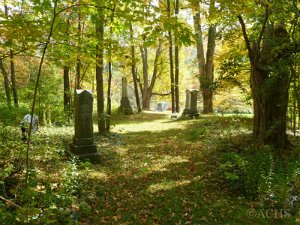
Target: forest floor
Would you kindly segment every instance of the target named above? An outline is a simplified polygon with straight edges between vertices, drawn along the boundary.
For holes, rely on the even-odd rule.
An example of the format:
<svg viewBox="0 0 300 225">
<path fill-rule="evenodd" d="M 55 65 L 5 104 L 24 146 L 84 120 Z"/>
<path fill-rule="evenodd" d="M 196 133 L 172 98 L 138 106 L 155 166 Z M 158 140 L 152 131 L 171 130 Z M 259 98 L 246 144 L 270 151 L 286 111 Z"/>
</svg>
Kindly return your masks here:
<svg viewBox="0 0 300 225">
<path fill-rule="evenodd" d="M 46 189 L 45 180 L 49 182 L 53 192 L 58 187 L 60 182 L 69 183 L 68 190 L 73 189 L 72 195 L 76 196 L 68 208 L 76 213 L 69 214 L 68 225 L 71 221 L 82 224 L 205 224 L 300 224 L 299 211 L 295 211 L 282 205 L 263 205 L 256 199 L 252 199 L 244 193 L 251 193 L 247 188 L 239 186 L 243 180 L 242 175 L 238 170 L 244 168 L 244 163 L 236 155 L 243 149 L 255 145 L 251 136 L 251 118 L 244 116 L 201 116 L 197 119 L 171 119 L 169 114 L 150 112 L 121 117 L 117 120 L 112 121 L 113 126 L 110 134 L 103 137 L 96 136 L 96 142 L 98 149 L 101 153 L 100 159 L 95 162 L 74 162 L 70 167 L 70 162 L 63 152 L 62 142 L 68 142 L 72 139 L 73 127 L 62 127 L 42 128 L 33 140 L 34 164 L 36 168 L 38 188 L 42 192 Z M 222 161 L 221 155 L 227 151 L 232 153 L 236 160 L 230 163 Z M 300 152 L 297 146 L 293 156 L 286 156 L 295 158 Z M 60 218 L 63 225 L 66 218 Z M 299 142 L 298 138 L 294 138 L 294 143 Z M 295 159 L 296 163 L 299 167 L 299 160 Z M 58 202 L 55 207 L 59 207 Z"/>
<path fill-rule="evenodd" d="M 96 188 L 102 188 L 103 203 L 99 202 L 99 208 L 98 212 L 103 223 L 156 224 L 216 224 L 227 221 L 231 224 L 239 224 L 243 221 L 250 220 L 241 208 L 247 209 L 247 205 L 242 204 L 234 198 L 230 199 L 225 192 L 217 187 L 214 178 L 215 169 L 213 152 L 217 145 L 216 140 L 221 139 L 222 127 L 218 127 L 219 120 L 215 119 L 184 120 L 180 121 L 168 119 L 168 115 L 148 113 L 134 116 L 124 124 L 118 124 L 112 129 L 119 141 L 107 150 L 103 150 L 105 164 L 96 165 L 92 170 L 91 179 Z M 100 184 L 98 177 L 102 178 Z M 238 131 L 236 126 L 233 130 Z"/>
</svg>

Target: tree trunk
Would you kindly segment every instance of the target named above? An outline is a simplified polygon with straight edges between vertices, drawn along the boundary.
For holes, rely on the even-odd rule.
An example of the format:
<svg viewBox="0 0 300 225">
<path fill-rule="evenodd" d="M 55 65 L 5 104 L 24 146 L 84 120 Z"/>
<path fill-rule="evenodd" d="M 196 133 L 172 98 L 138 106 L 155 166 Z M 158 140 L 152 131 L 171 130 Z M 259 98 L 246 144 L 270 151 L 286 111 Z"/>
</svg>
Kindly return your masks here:
<svg viewBox="0 0 300 225">
<path fill-rule="evenodd" d="M 79 57 L 77 57 L 76 64 L 76 72 L 75 85 L 75 89 L 81 89 L 80 81 L 81 73 L 81 61 Z"/>
<path fill-rule="evenodd" d="M 147 48 L 145 47 L 140 47 L 141 51 L 143 63 L 143 74 L 144 84 L 142 88 L 142 100 L 143 100 L 142 104 L 142 108 L 146 110 L 150 110 L 150 101 L 152 96 L 152 92 L 155 85 L 155 82 L 157 78 L 158 68 L 158 61 L 161 54 L 162 47 L 162 43 L 160 42 L 158 47 L 157 47 L 154 61 L 152 78 L 151 79 L 150 86 L 149 84 L 149 80 L 148 63 L 148 59 Z"/>
<path fill-rule="evenodd" d="M 283 30 L 279 31 L 280 27 L 275 29 L 273 25 L 269 25 L 264 33 L 264 40 L 263 45 L 258 62 L 252 59 L 251 68 L 251 73 L 252 89 L 255 94 L 255 104 L 258 112 L 256 117 L 255 115 L 254 126 L 254 135 L 259 138 L 260 142 L 270 144 L 279 149 L 283 149 L 289 145 L 286 132 L 287 122 L 287 113 L 289 94 L 290 76 L 289 57 L 273 60 L 273 49 L 280 48 L 290 40 L 287 32 L 284 27 Z"/>
<path fill-rule="evenodd" d="M 175 110 L 178 114 L 180 110 L 179 105 L 179 55 L 178 36 L 177 32 L 176 30 L 175 37 L 175 107 L 176 105 Z M 175 14 L 176 20 L 177 22 L 177 17 L 179 13 L 179 0 L 176 0 L 175 5 Z"/>
<path fill-rule="evenodd" d="M 68 116 L 69 118 L 70 110 L 70 86 L 69 75 L 70 67 L 66 66 L 64 66 L 63 70 L 64 86 L 64 110 Z"/>
<path fill-rule="evenodd" d="M 112 56 L 111 49 L 111 45 L 110 43 L 108 47 L 109 49 L 109 53 L 108 51 L 109 58 L 109 62 L 108 67 L 109 65 L 108 77 L 108 81 L 107 98 L 107 109 L 106 126 L 106 131 L 109 131 L 110 129 L 110 125 L 111 107 L 111 92 L 112 74 Z M 111 26 L 110 29 L 110 35 L 112 38 L 113 31 Z"/>
<path fill-rule="evenodd" d="M 64 110 L 69 122 L 71 115 L 71 101 L 70 82 L 70 68 L 67 62 L 65 62 L 65 64 L 63 67 L 63 71 L 64 89 Z M 66 35 L 65 43 L 68 45 L 70 45 L 70 20 L 68 19 L 67 18 L 66 25 L 67 23 L 65 37 Z M 70 56 L 69 51 L 67 54 L 67 58 L 71 57 Z"/>
<path fill-rule="evenodd" d="M 196 11 L 194 17 L 195 37 L 197 48 L 197 53 L 198 71 L 199 75 L 198 76 L 200 82 L 203 78 L 205 73 L 205 65 L 204 46 L 202 33 L 202 29 L 200 15 L 200 9 L 199 2 L 196 6 Z M 201 81 L 200 84 L 201 86 Z"/>
<path fill-rule="evenodd" d="M 261 70 L 261 67 L 259 63 L 253 62 L 251 65 L 251 87 L 253 95 L 254 113 L 253 128 L 253 132 L 254 136 L 258 139 L 261 144 L 270 144 L 279 149 L 283 149 L 289 145 L 287 138 L 286 131 L 287 109 L 288 103 L 289 76 L 288 72 L 281 71 L 276 77 L 268 78 L 268 72 Z M 269 86 L 271 82 L 273 84 Z"/>
<path fill-rule="evenodd" d="M 14 106 L 17 108 L 18 108 L 18 97 L 16 84 L 15 73 L 14 55 L 12 48 L 10 46 L 10 53 L 9 51 L 10 61 L 10 71 L 11 85 L 13 93 Z M 8 85 L 9 87 L 8 75 L 5 69 L 4 64 L 3 66 L 3 70 L 2 68 L 3 76 L 6 76 L 6 80 L 4 77 L 4 83 L 8 82 L 8 84 L 5 84 L 5 86 L 6 92 L 10 90 L 8 89 L 10 88 L 6 89 L 6 85 Z M 4 6 L 5 16 L 8 20 L 8 7 L 5 3 Z M 10 99 L 10 92 L 9 94 L 9 98 L 7 98 L 9 101 L 9 107 L 11 106 Z M 8 40 L 8 41 L 10 45 L 12 44 L 12 40 Z M 2 62 L 1 62 L 2 64 L 4 63 Z M 8 96 L 7 93 L 6 96 Z M 5 74 L 7 75 L 4 75 Z"/>
<path fill-rule="evenodd" d="M 205 71 L 204 76 L 202 82 L 203 83 L 202 87 L 203 105 L 203 112 L 204 114 L 213 113 L 213 92 L 214 70 L 214 55 L 215 51 L 216 31 L 216 25 L 214 24 L 210 24 L 208 34 L 207 50 L 206 57 Z M 211 0 L 210 3 L 209 13 L 211 17 L 215 8 L 215 1 Z"/>
<path fill-rule="evenodd" d="M 132 61 L 131 67 L 133 79 L 134 85 L 134 89 L 135 93 L 136 103 L 138 111 L 139 112 L 141 112 L 140 97 L 139 99 L 138 84 L 136 70 L 135 50 L 135 46 L 133 40 L 133 31 L 132 24 L 130 24 L 131 39 L 132 43 L 131 49 Z"/>
<path fill-rule="evenodd" d="M 81 37 L 82 33 L 81 24 L 82 21 L 81 16 L 81 8 L 79 5 L 78 9 L 78 13 L 77 30 L 77 35 L 78 41 L 77 45 L 78 51 L 77 51 L 76 68 L 75 89 L 81 89 L 80 81 L 81 73 L 81 61 L 80 57 L 81 45 Z M 81 0 L 78 0 L 78 4 L 82 3 L 81 2 Z"/>
<path fill-rule="evenodd" d="M 10 90 L 8 76 L 6 69 L 5 70 L 4 60 L 0 58 L 0 67 L 4 80 L 4 84 L 6 96 L 7 105 L 10 109 L 11 107 L 11 99 Z"/>
<path fill-rule="evenodd" d="M 290 112 L 287 114 L 291 116 L 288 119 L 289 122 L 290 120 L 290 126 L 292 127 L 293 135 L 296 136 L 297 129 L 296 124 L 297 126 L 297 100 L 298 96 L 297 91 L 297 75 L 296 70 L 297 66 L 296 57 L 294 56 L 292 61 L 292 65 L 290 66 L 292 85 L 291 93 L 292 95 L 290 99 L 291 103 L 292 103 L 290 107 Z"/>
<path fill-rule="evenodd" d="M 174 71 L 173 54 L 173 38 L 172 31 L 171 28 L 168 32 L 169 44 L 169 56 L 170 68 L 170 72 L 171 90 L 171 103 L 172 113 L 175 113 L 175 84 Z M 171 11 L 170 0 L 167 0 L 167 5 L 168 17 L 170 23 L 171 21 Z"/>
<path fill-rule="evenodd" d="M 248 51 L 251 66 L 250 77 L 250 82 L 253 98 L 254 111 L 253 128 L 253 135 L 259 140 L 260 144 L 269 144 L 280 150 L 284 149 L 290 146 L 286 133 L 287 113 L 290 80 L 289 61 L 289 57 L 278 57 L 273 53 L 275 49 L 279 49 L 288 43 L 289 41 L 288 33 L 284 27 L 279 27 L 275 29 L 273 25 L 267 25 L 268 17 L 268 9 L 266 6 L 266 13 L 265 22 L 261 31 L 259 39 L 251 45 L 246 32 L 246 27 L 241 16 L 238 17 L 243 30 L 243 34 Z M 263 36 L 264 40 L 261 48 L 260 43 Z"/>
<path fill-rule="evenodd" d="M 142 109 L 144 110 L 148 110 L 150 109 L 149 96 L 148 90 L 149 86 L 148 75 L 148 51 L 147 47 L 140 47 L 142 59 L 143 65 L 143 83 L 142 100 Z"/>
<path fill-rule="evenodd" d="M 107 108 L 106 125 L 106 131 L 108 131 L 110 130 L 111 108 L 111 92 L 112 74 L 112 44 L 110 43 L 108 47 L 109 51 L 108 50 L 109 60 L 109 68 L 108 81 L 107 98 Z M 114 18 L 114 14 L 116 5 L 115 4 L 111 15 L 111 23 L 113 23 Z M 110 35 L 111 39 L 113 35 L 113 30 L 111 25 L 110 27 Z"/>
<path fill-rule="evenodd" d="M 105 125 L 104 104 L 104 94 L 103 73 L 103 55 L 104 51 L 103 47 L 104 35 L 104 26 L 103 15 L 103 11 L 101 7 L 99 7 L 98 12 L 96 24 L 96 31 L 97 43 L 98 41 L 96 48 L 96 80 L 97 100 L 97 104 L 98 126 L 98 130 L 99 134 L 104 134 L 105 132 Z"/>
<path fill-rule="evenodd" d="M 16 84 L 15 74 L 15 70 L 14 55 L 13 50 L 10 50 L 10 65 L 11 79 L 12 89 L 13 93 L 14 105 L 17 109 L 19 105 L 18 100 L 18 96 Z"/>
<path fill-rule="evenodd" d="M 215 47 L 216 33 L 216 24 L 210 24 L 208 34 L 207 49 L 206 56 L 206 60 L 204 54 L 204 45 L 203 41 L 200 14 L 200 4 L 195 5 L 196 10 L 194 18 L 194 24 L 196 37 L 197 51 L 198 70 L 199 74 L 200 88 L 202 93 L 203 103 L 203 109 L 202 113 L 207 114 L 213 112 L 213 89 L 212 87 L 214 79 L 214 64 L 213 66 L 214 58 Z M 209 14 L 212 15 L 215 8 L 215 1 L 211 0 L 210 3 Z"/>
<path fill-rule="evenodd" d="M 110 55 L 109 66 L 108 64 L 109 68 L 108 81 L 107 98 L 107 108 L 106 125 L 106 131 L 109 131 L 110 129 L 110 125 L 111 109 L 111 91 L 112 75 L 112 66 L 111 57 Z"/>
</svg>

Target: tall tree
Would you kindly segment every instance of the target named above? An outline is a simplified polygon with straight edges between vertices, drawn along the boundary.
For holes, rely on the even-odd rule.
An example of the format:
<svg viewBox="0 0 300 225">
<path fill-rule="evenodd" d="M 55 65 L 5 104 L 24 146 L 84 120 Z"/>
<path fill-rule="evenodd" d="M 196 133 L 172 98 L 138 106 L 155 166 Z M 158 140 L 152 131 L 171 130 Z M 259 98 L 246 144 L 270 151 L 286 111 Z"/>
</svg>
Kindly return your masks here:
<svg viewBox="0 0 300 225">
<path fill-rule="evenodd" d="M 109 69 L 108 74 L 108 79 L 107 98 L 107 108 L 106 125 L 106 130 L 108 131 L 110 130 L 110 126 L 111 108 L 111 92 L 112 74 L 112 41 L 110 41 L 108 45 L 108 65 Z M 116 4 L 114 4 L 112 12 L 110 18 L 110 23 L 109 33 L 111 39 L 113 35 L 113 29 L 112 25 L 114 18 Z"/>
<path fill-rule="evenodd" d="M 148 59 L 148 48 L 144 46 L 140 46 L 140 48 L 143 64 L 143 85 L 139 86 L 141 87 L 142 97 L 142 107 L 145 111 L 150 109 L 150 101 L 152 96 L 152 92 L 157 78 L 158 76 L 158 68 L 159 58 L 162 52 L 162 45 L 161 41 L 160 41 L 157 48 L 156 49 L 155 58 L 153 64 L 153 68 L 152 77 L 150 78 L 149 74 Z M 150 83 L 149 85 L 149 80 L 151 80 Z"/>
<path fill-rule="evenodd" d="M 63 72 L 64 88 L 64 110 L 68 115 L 69 118 L 70 108 L 70 79 L 69 81 L 70 67 L 67 65 L 66 64 L 63 68 Z"/>
<path fill-rule="evenodd" d="M 5 68 L 4 61 L 1 57 L 0 60 L 0 67 L 4 80 L 4 84 L 6 97 L 7 105 L 10 109 L 11 107 L 11 96 L 10 92 L 9 81 L 7 72 Z"/>
<path fill-rule="evenodd" d="M 99 134 L 104 134 L 106 129 L 105 128 L 105 124 L 104 103 L 104 87 L 103 78 L 104 56 L 104 28 L 103 1 L 99 1 L 99 3 L 97 6 L 97 12 L 95 28 L 96 28 L 96 38 L 97 42 L 96 51 L 96 78 L 97 100 L 97 106 L 98 126 L 98 130 Z"/>
<path fill-rule="evenodd" d="M 10 49 L 10 70 L 12 89 L 13 93 L 14 105 L 16 108 L 19 106 L 18 93 L 17 91 L 15 70 L 14 53 L 12 49 Z"/>
<path fill-rule="evenodd" d="M 17 108 L 19 104 L 18 101 L 18 94 L 16 85 L 15 70 L 14 53 L 12 47 L 12 39 L 8 40 L 10 47 L 9 53 L 10 57 L 10 71 L 11 85 L 13 93 L 14 105 Z M 5 5 L 5 14 L 7 20 L 8 18 L 8 7 L 9 6 Z"/>
<path fill-rule="evenodd" d="M 81 5 L 81 0 L 78 0 L 78 10 L 77 27 L 77 45 L 78 51 L 77 49 L 76 67 L 75 85 L 76 90 L 81 88 L 80 82 L 81 78 L 81 57 L 80 59 L 81 52 L 80 54 L 81 49 L 82 33 L 82 18 Z"/>
<path fill-rule="evenodd" d="M 138 87 L 137 71 L 136 66 L 135 49 L 133 29 L 132 23 L 130 23 L 130 29 L 131 47 L 131 69 L 134 85 L 134 89 L 135 93 L 136 103 L 138 111 L 139 112 L 141 112 L 141 107 L 139 94 Z"/>
<path fill-rule="evenodd" d="M 176 29 L 175 30 L 175 48 L 174 52 L 175 56 L 175 75 L 174 79 L 175 83 L 175 110 L 178 114 L 180 110 L 179 105 L 179 69 L 179 44 L 178 35 Z M 179 12 L 179 0 L 175 0 L 175 17 L 177 23 L 177 19 Z"/>
<path fill-rule="evenodd" d="M 175 84 L 174 69 L 173 52 L 173 39 L 172 30 L 170 26 L 170 25 L 169 25 L 168 33 L 169 45 L 169 54 L 170 70 L 170 74 L 171 92 L 171 104 L 172 112 L 173 114 L 176 110 L 175 105 Z M 170 0 L 167 0 L 168 21 L 171 25 L 171 8 Z"/>
<path fill-rule="evenodd" d="M 70 67 L 68 62 L 65 62 L 63 66 L 63 71 L 64 89 L 64 110 L 68 117 L 69 119 L 71 110 L 70 109 L 71 105 L 70 86 Z M 66 24 L 65 40 L 66 45 L 70 45 L 70 25 L 71 27 L 70 21 L 71 20 L 67 19 Z M 66 57 L 69 58 L 70 56 L 69 52 L 68 54 L 67 52 Z M 67 61 L 66 59 L 65 61 Z"/>
<path fill-rule="evenodd" d="M 207 45 L 206 58 L 204 56 L 204 52 L 202 32 L 201 17 L 199 2 L 197 2 L 194 5 L 196 12 L 194 18 L 194 25 L 196 30 L 195 32 L 196 36 L 197 50 L 198 70 L 201 90 L 203 99 L 203 113 L 205 114 L 213 112 L 213 93 L 214 71 L 214 58 L 216 42 L 216 23 L 213 18 L 216 10 L 215 4 L 215 0 L 210 0 L 209 5 L 209 19 L 208 17 L 209 24 L 207 41 Z"/>
<path fill-rule="evenodd" d="M 241 14 L 238 17 L 247 49 L 250 62 L 250 84 L 252 93 L 254 109 L 253 132 L 254 136 L 257 137 L 261 144 L 270 144 L 279 149 L 284 149 L 289 146 L 289 142 L 287 138 L 286 130 L 287 110 L 290 80 L 291 75 L 290 71 L 291 55 L 295 52 L 300 50 L 299 43 L 291 42 L 290 37 L 280 16 L 272 14 L 270 18 L 270 12 L 283 12 L 286 5 L 281 2 L 275 2 L 271 5 L 268 1 L 258 3 L 264 8 L 264 12 L 261 16 L 263 19 L 260 25 L 260 31 L 255 30 L 256 39 L 250 38 L 247 31 L 253 31 L 255 26 L 248 30 L 243 18 Z"/>
</svg>

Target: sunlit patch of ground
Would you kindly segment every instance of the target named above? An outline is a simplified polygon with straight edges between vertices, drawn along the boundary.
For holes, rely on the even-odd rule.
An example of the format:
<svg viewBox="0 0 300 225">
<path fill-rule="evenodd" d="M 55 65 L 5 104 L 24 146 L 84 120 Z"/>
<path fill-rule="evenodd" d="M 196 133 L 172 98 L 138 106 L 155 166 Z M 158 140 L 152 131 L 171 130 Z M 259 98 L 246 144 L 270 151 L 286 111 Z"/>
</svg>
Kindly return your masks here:
<svg viewBox="0 0 300 225">
<path fill-rule="evenodd" d="M 114 126 L 113 127 L 113 131 L 120 133 L 140 132 L 145 131 L 149 131 L 149 132 L 153 131 L 155 132 L 164 131 L 176 128 L 177 129 L 184 129 L 184 124 L 173 123 L 171 122 L 175 120 L 171 118 L 171 113 L 167 111 L 165 112 L 147 111 L 140 114 L 129 116 L 127 118 L 122 117 L 125 121 L 125 123 L 118 123 Z M 188 123 L 187 121 L 184 122 Z M 151 118 L 151 120 L 148 119 Z"/>
</svg>

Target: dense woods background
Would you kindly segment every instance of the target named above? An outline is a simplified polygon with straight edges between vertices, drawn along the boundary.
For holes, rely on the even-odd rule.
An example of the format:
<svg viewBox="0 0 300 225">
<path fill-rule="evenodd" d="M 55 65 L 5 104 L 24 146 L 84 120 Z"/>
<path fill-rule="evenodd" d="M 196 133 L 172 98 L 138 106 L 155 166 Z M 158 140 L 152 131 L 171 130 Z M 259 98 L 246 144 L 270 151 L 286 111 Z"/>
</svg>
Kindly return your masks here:
<svg viewBox="0 0 300 225">
<path fill-rule="evenodd" d="M 170 102 L 172 112 L 178 112 L 183 108 L 185 88 L 201 89 L 202 113 L 209 113 L 220 111 L 250 111 L 246 104 L 253 104 L 254 120 L 253 134 L 262 142 L 274 143 L 279 149 L 289 145 L 285 133 L 287 119 L 295 132 L 299 119 L 299 78 L 298 67 L 299 33 L 298 24 L 299 6 L 297 1 L 174 1 L 85 1 L 4 1 L 1 6 L 1 59 L 0 64 L 2 76 L 2 107 L 28 109 L 32 102 L 35 85 L 37 83 L 37 111 L 44 124 L 50 124 L 55 120 L 64 123 L 70 119 L 72 108 L 72 96 L 75 88 L 92 89 L 97 99 L 98 127 L 100 133 L 105 133 L 105 123 L 111 112 L 111 105 L 118 106 L 121 76 L 127 76 L 130 84 L 132 101 L 136 103 L 137 109 L 150 109 L 152 104 L 159 100 L 164 99 Z M 39 74 L 39 65 L 44 49 L 46 53 L 42 69 Z"/>
<path fill-rule="evenodd" d="M 300 127 L 300 31 L 299 27 L 300 3 L 296 0 L 120 0 L 13 0 L 1 0 L 0 6 L 0 115 L 2 156 L 0 166 L 4 172 L 0 172 L 2 189 L 0 196 L 3 201 L 0 206 L 11 203 L 10 207 L 17 209 L 27 201 L 8 200 L 13 198 L 6 189 L 19 189 L 9 178 L 16 174 L 21 177 L 22 166 L 24 162 L 18 161 L 19 168 L 12 166 L 17 157 L 7 151 L 13 146 L 18 146 L 11 137 L 17 138 L 17 127 L 25 114 L 33 113 L 39 116 L 42 127 L 71 127 L 73 123 L 73 99 L 75 89 L 91 89 L 95 99 L 94 119 L 97 124 L 97 134 L 113 137 L 109 132 L 115 125 L 131 119 L 116 114 L 121 98 L 121 79 L 125 76 L 128 82 L 129 97 L 135 112 L 155 110 L 158 102 L 168 102 L 170 112 L 178 115 L 185 107 L 185 89 L 199 89 L 199 109 L 209 122 L 199 122 L 204 128 L 195 125 L 186 135 L 190 135 L 188 140 L 196 143 L 198 139 L 214 133 L 214 129 L 226 130 L 228 123 L 241 122 L 240 126 L 248 130 L 246 140 L 242 135 L 228 141 L 227 151 L 218 149 L 220 170 L 231 190 L 241 192 L 250 198 L 259 199 L 268 192 L 269 201 L 279 202 L 280 207 L 285 207 L 283 201 L 294 197 L 299 200 L 299 167 L 297 159 L 297 139 Z M 276 187 L 281 187 L 281 198 L 275 201 L 271 196 L 276 195 L 263 185 L 258 192 L 253 183 L 272 183 L 274 171 L 278 172 Z M 212 115 L 223 116 L 227 114 L 247 114 L 249 119 L 226 120 L 216 119 Z M 85 201 L 80 207 L 83 218 L 87 217 L 90 205 Z M 251 172 L 259 164 L 258 169 L 262 172 L 255 181 L 251 181 Z M 73 193 L 66 190 L 70 187 L 66 185 L 61 191 L 67 193 L 66 198 L 74 202 Z M 295 200 L 289 215 L 297 215 L 299 203 Z M 63 182 L 74 187 L 77 181 L 65 177 Z M 67 173 L 72 174 L 76 166 L 75 162 L 68 165 Z M 281 172 L 285 161 L 290 180 L 285 180 L 286 174 Z M 235 146 L 249 144 L 246 151 L 238 151 Z M 144 113 L 133 118 L 145 122 Z M 59 142 L 56 136 L 53 140 L 54 147 Z M 185 118 L 180 118 L 178 123 L 186 123 Z M 288 190 L 288 186 L 282 187 L 283 183 L 289 184 L 292 188 Z M 10 221 L 11 215 L 7 213 L 6 221 Z M 62 137 L 69 136 L 70 129 Z M 27 148 L 27 154 L 30 148 L 30 139 Z M 30 175 L 28 164 L 26 174 Z M 219 145 L 213 142 L 210 147 Z M 83 164 L 84 169 L 91 166 Z M 254 139 L 247 142 L 249 136 Z M 169 138 L 167 133 L 162 137 Z M 239 188 L 238 183 L 245 186 Z M 51 135 L 53 130 L 47 131 Z"/>
</svg>

